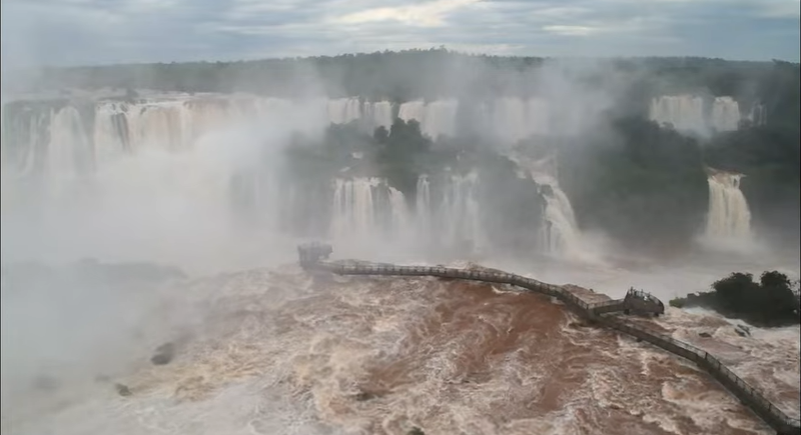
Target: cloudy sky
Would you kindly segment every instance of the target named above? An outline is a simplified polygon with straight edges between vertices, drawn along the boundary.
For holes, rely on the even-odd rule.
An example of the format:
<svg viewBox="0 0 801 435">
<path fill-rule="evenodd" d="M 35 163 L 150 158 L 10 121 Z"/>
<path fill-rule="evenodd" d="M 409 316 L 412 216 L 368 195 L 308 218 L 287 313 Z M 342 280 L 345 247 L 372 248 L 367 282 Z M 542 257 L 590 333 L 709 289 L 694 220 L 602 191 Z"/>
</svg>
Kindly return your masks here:
<svg viewBox="0 0 801 435">
<path fill-rule="evenodd" d="M 274 57 L 320 55 L 441 46 L 465 52 L 545 56 L 600 56 L 689 55 L 754 60 L 781 59 L 799 61 L 799 0 L 313 0 L 2 0 L 2 62 L 4 68 L 33 64 L 67 65 L 127 62 L 162 62 L 196 60 L 229 60 Z"/>
</svg>

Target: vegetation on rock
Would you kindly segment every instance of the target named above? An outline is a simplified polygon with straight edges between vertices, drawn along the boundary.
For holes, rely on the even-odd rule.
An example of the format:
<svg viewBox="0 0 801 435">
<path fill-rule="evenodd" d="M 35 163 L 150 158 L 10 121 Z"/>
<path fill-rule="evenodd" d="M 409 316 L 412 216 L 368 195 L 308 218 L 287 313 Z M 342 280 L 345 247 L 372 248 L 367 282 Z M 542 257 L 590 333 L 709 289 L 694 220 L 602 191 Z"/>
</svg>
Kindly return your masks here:
<svg viewBox="0 0 801 435">
<path fill-rule="evenodd" d="M 778 327 L 800 323 L 799 310 L 799 295 L 797 285 L 793 289 L 793 284 L 786 275 L 776 271 L 766 271 L 761 276 L 759 282 L 754 282 L 752 274 L 736 272 L 711 284 L 713 292 L 702 292 L 671 300 L 670 305 L 678 308 L 701 307 L 714 310 L 727 317 L 741 319 L 758 326 Z"/>
</svg>

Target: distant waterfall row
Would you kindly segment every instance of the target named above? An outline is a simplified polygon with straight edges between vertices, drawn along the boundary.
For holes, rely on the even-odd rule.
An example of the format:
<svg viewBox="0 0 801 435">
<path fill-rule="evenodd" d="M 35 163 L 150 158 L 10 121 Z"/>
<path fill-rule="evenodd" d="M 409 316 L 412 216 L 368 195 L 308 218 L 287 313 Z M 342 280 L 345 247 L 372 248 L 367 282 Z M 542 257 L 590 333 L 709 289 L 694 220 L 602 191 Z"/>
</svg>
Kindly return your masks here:
<svg viewBox="0 0 801 435">
<path fill-rule="evenodd" d="M 676 95 L 674 96 L 662 96 L 652 100 L 649 111 L 651 119 L 665 126 L 669 125 L 680 131 L 704 135 L 716 132 L 737 130 L 741 122 L 746 120 L 756 124 L 762 124 L 767 120 L 764 107 L 755 103 L 747 113 L 742 113 L 739 103 L 731 97 L 716 97 L 710 100 L 706 100 L 700 96 L 686 95 Z"/>
<path fill-rule="evenodd" d="M 534 135 L 574 135 L 603 109 L 588 103 L 572 104 L 538 98 L 525 99 L 505 97 L 489 101 L 461 104 L 456 100 L 414 101 L 397 104 L 387 101 L 370 102 L 357 98 L 291 100 L 250 96 L 181 96 L 128 103 L 111 100 L 87 103 L 45 102 L 13 102 L 3 106 L 3 160 L 13 172 L 25 174 L 36 169 L 53 174 L 68 174 L 100 164 L 116 155 L 151 148 L 179 151 L 192 146 L 207 133 L 252 122 L 256 123 L 290 113 L 298 114 L 294 125 L 280 126 L 302 131 L 331 124 L 356 123 L 366 133 L 382 126 L 389 128 L 395 118 L 418 121 L 424 134 L 434 138 L 455 135 L 460 127 L 475 129 L 493 136 L 499 141 L 512 142 Z M 737 101 L 729 97 L 718 97 L 708 103 L 701 97 L 682 95 L 660 97 L 652 101 L 649 113 L 650 118 L 664 125 L 669 124 L 680 130 L 702 134 L 736 129 L 743 119 L 762 124 L 765 119 L 764 110 L 757 104 L 744 116 Z"/>
<path fill-rule="evenodd" d="M 389 102 L 369 102 L 354 98 L 296 101 L 268 98 L 231 96 L 223 98 L 199 97 L 131 103 L 107 101 L 82 105 L 32 103 L 28 106 L 3 106 L 2 118 L 3 208 L 10 194 L 8 180 L 41 173 L 53 189 L 68 188 L 67 180 L 80 179 L 82 174 L 96 172 L 111 162 L 152 149 L 176 155 L 193 148 L 209 134 L 282 115 L 297 113 L 297 124 L 287 127 L 299 132 L 316 123 L 318 129 L 327 124 L 357 122 L 364 130 L 390 125 L 394 117 L 419 120 L 424 133 L 434 136 L 456 132 L 459 106 L 455 100 L 393 104 Z M 376 236 L 404 241 L 415 239 L 451 246 L 467 243 L 480 250 L 489 244 L 483 216 L 494 211 L 482 205 L 479 193 L 482 181 L 477 174 L 436 174 L 418 179 L 415 202 L 408 204 L 402 193 L 378 179 L 362 178 L 335 181 L 332 186 L 309 191 L 297 186 L 277 187 L 274 181 L 217 168 L 221 164 L 215 154 L 190 163 L 168 163 L 160 176 L 195 195 L 225 194 L 227 184 L 235 184 L 241 205 L 253 202 L 253 195 L 264 198 L 247 207 L 265 209 L 277 198 L 284 198 L 279 211 L 262 211 L 257 217 L 273 212 L 275 221 L 302 227 L 302 233 L 354 240 Z M 545 204 L 541 228 L 537 228 L 540 252 L 569 255 L 579 251 L 579 233 L 574 213 L 566 194 L 559 188 L 555 174 L 529 167 L 528 175 L 537 183 Z M 509 140 L 555 131 L 550 104 L 545 100 L 505 98 L 481 105 L 485 122 L 495 126 Z M 710 201 L 706 235 L 718 238 L 741 238 L 750 232 L 750 216 L 745 198 L 739 188 L 739 175 L 710 175 Z M 704 112 L 703 101 L 694 97 L 662 97 L 652 105 L 652 117 L 675 120 L 675 126 L 697 128 L 712 125 L 721 130 L 736 128 L 740 115 L 736 101 L 722 97 L 715 100 L 709 117 Z M 153 177 L 146 182 L 155 186 L 163 182 Z M 692 119 L 712 120 L 712 124 L 700 124 Z M 315 204 L 326 204 L 326 210 L 317 210 Z M 115 183 L 126 175 L 119 172 Z M 181 167 L 179 178 L 174 168 Z M 764 120 L 763 113 L 755 117 Z"/>
</svg>

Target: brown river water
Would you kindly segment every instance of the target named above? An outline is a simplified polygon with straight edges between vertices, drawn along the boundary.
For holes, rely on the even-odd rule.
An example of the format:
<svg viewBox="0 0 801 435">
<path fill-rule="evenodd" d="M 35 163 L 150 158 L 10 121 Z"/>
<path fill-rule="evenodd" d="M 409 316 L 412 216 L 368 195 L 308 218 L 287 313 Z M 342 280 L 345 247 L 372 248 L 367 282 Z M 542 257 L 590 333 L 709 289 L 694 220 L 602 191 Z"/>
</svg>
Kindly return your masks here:
<svg viewBox="0 0 801 435">
<path fill-rule="evenodd" d="M 3 403 L 3 434 L 405 434 L 417 426 L 427 434 L 613 434 L 617 435 L 768 434 L 772 431 L 694 364 L 618 333 L 585 325 L 578 316 L 550 298 L 501 286 L 424 278 L 307 276 L 296 265 L 276 269 L 260 269 L 208 278 L 161 290 L 158 309 L 131 337 L 135 352 L 125 353 L 123 369 L 67 373 L 57 387 L 21 389 Z M 799 329 L 752 330 L 752 337 L 739 337 L 730 322 L 712 314 L 671 309 L 658 320 L 640 320 L 651 327 L 712 352 L 793 416 L 799 416 Z M 153 348 L 167 340 L 176 343 L 176 358 L 168 365 L 154 366 L 148 361 Z M 126 385 L 131 395 L 119 395 L 114 383 Z M 603 298 L 581 289 L 572 289 L 589 297 Z"/>
</svg>

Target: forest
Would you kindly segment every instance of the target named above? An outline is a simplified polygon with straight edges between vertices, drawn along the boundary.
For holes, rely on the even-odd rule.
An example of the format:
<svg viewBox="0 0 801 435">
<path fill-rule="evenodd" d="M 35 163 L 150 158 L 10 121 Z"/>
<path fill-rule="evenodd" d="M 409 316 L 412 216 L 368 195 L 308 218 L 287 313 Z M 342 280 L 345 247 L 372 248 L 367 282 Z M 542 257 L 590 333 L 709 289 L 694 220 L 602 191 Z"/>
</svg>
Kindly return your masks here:
<svg viewBox="0 0 801 435">
<path fill-rule="evenodd" d="M 215 62 L 132 64 L 43 69 L 14 74 L 4 82 L 4 88 L 13 91 L 61 90 L 67 88 L 90 89 L 111 88 L 190 92 L 247 92 L 271 96 L 295 96 L 314 91 L 323 92 L 331 97 L 356 95 L 373 100 L 406 101 L 417 98 L 432 99 L 458 95 L 462 98 L 504 94 L 525 97 L 538 92 L 538 80 L 551 64 L 559 64 L 582 72 L 580 79 L 595 86 L 611 86 L 618 82 L 625 82 L 628 89 L 627 99 L 640 100 L 642 96 L 670 94 L 685 92 L 735 96 L 748 104 L 756 98 L 767 104 L 772 114 L 780 108 L 793 110 L 782 97 L 795 80 L 796 90 L 799 64 L 780 61 L 758 62 L 689 57 L 661 58 L 625 58 L 573 60 L 532 57 L 518 57 L 464 54 L 439 48 L 299 58 L 273 59 L 231 62 Z"/>
</svg>

